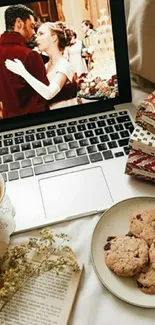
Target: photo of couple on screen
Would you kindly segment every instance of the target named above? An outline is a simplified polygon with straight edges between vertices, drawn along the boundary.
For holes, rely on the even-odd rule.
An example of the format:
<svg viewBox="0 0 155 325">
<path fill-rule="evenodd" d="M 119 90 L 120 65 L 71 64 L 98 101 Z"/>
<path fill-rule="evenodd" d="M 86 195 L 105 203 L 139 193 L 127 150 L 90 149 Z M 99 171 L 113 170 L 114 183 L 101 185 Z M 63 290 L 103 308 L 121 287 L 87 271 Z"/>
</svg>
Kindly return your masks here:
<svg viewBox="0 0 155 325">
<path fill-rule="evenodd" d="M 109 0 L 105 0 L 104 8 L 100 0 L 96 0 L 96 11 L 92 10 L 93 1 L 85 2 L 85 7 L 79 7 L 80 2 L 74 3 L 74 7 L 68 7 L 65 1 L 57 1 L 50 0 L 44 1 L 12 5 L 0 8 L 0 86 L 0 118 L 8 118 L 62 108 L 91 102 L 95 100 L 113 98 L 118 95 L 117 74 L 116 70 Z"/>
</svg>

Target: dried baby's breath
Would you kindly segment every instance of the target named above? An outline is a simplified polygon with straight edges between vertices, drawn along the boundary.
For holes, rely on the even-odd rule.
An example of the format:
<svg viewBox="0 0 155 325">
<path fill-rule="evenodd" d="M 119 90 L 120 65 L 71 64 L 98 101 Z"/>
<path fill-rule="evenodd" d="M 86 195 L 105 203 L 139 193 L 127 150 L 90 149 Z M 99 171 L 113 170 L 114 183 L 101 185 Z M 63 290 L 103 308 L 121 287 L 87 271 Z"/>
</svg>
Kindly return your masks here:
<svg viewBox="0 0 155 325">
<path fill-rule="evenodd" d="M 4 306 L 11 298 L 25 283 L 30 277 L 41 274 L 48 271 L 53 270 L 58 274 L 62 271 L 68 266 L 72 271 L 77 272 L 81 270 L 78 264 L 74 253 L 72 249 L 67 245 L 64 244 L 69 241 L 68 236 L 64 233 L 56 234 L 47 227 L 39 232 L 37 237 L 29 238 L 28 243 L 26 244 L 17 245 L 13 247 L 8 246 L 7 250 L 4 255 L 0 260 L 0 301 L 5 303 L 2 306 L 1 310 Z M 37 258 L 37 264 L 32 260 Z"/>
</svg>

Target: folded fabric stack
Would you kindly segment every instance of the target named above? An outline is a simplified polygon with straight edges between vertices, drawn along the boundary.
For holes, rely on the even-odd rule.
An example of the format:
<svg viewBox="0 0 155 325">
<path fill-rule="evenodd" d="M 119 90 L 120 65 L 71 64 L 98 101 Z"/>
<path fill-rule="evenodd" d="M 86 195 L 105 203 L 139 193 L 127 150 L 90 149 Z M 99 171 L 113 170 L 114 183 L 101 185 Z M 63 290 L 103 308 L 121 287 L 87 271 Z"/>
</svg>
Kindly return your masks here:
<svg viewBox="0 0 155 325">
<path fill-rule="evenodd" d="M 130 150 L 125 170 L 125 173 L 129 175 L 135 176 L 142 179 L 155 182 L 155 92 L 154 92 L 146 98 L 141 104 L 138 108 L 136 119 L 136 126 L 130 138 L 129 143 Z"/>
</svg>

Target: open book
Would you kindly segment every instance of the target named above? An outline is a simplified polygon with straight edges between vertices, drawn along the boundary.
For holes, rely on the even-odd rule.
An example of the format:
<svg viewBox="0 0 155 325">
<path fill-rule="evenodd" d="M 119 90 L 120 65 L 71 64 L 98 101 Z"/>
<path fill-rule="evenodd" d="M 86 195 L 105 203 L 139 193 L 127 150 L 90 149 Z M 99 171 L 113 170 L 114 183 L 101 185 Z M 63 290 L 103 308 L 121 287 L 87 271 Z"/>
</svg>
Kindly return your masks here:
<svg viewBox="0 0 155 325">
<path fill-rule="evenodd" d="M 80 272 L 72 272 L 69 268 L 64 271 L 59 273 L 58 275 L 53 271 L 49 271 L 44 273 L 39 276 L 31 277 L 19 290 L 4 307 L 0 313 L 0 324 L 3 325 L 67 325 L 71 311 L 77 290 L 80 280 L 82 272 L 82 267 Z"/>
</svg>

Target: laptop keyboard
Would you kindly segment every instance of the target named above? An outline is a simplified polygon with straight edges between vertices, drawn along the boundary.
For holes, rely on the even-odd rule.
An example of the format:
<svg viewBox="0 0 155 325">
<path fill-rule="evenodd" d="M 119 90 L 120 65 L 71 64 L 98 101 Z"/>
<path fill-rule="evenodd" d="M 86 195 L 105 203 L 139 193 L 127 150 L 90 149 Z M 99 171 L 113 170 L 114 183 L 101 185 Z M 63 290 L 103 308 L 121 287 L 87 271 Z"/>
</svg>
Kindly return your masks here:
<svg viewBox="0 0 155 325">
<path fill-rule="evenodd" d="M 127 111 L 116 112 L 77 120 L 73 120 L 67 123 L 60 123 L 53 125 L 44 126 L 39 128 L 34 128 L 13 133 L 4 134 L 0 138 L 0 172 L 3 176 L 5 181 L 12 181 L 17 179 L 30 177 L 64 169 L 88 164 L 110 159 L 116 158 L 129 154 L 129 149 L 128 144 L 130 135 L 133 131 L 134 127 Z"/>
</svg>

